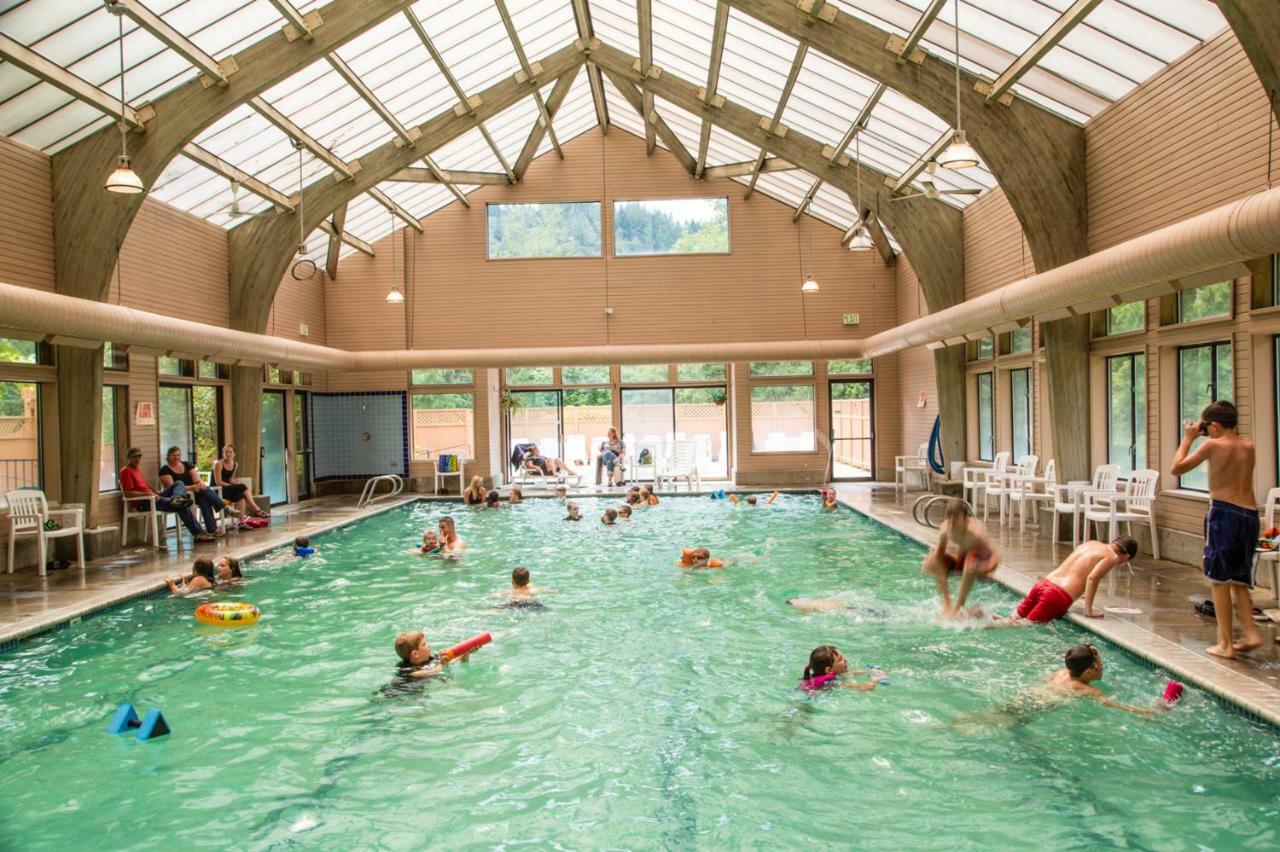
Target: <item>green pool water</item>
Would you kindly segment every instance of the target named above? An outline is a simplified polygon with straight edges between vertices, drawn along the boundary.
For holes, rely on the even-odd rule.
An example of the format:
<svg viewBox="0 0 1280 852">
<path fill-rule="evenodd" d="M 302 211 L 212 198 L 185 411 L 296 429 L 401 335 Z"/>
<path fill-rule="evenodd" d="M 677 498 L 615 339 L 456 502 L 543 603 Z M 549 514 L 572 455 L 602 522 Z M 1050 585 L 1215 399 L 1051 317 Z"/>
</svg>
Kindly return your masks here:
<svg viewBox="0 0 1280 852">
<path fill-rule="evenodd" d="M 0 658 L 0 849 L 143 848 L 270 848 L 399 849 L 533 846 L 571 848 L 1098 848 L 1275 848 L 1280 841 L 1280 747 L 1276 735 L 1191 690 L 1178 708 L 1151 723 L 1086 701 L 1052 709 L 1015 728 L 957 725 L 957 718 L 992 709 L 1058 666 L 1065 648 L 1087 639 L 1074 625 L 987 632 L 937 626 L 919 547 L 853 512 L 820 513 L 816 497 L 784 496 L 772 507 L 751 508 L 700 498 L 670 498 L 611 529 L 598 523 L 603 501 L 581 500 L 587 520 L 565 523 L 562 507 L 544 500 L 494 512 L 450 507 L 470 548 L 458 564 L 422 558 L 405 552 L 445 510 L 437 503 L 397 509 L 315 539 L 314 559 L 249 563 L 243 586 L 216 599 L 254 601 L 264 614 L 257 627 L 230 631 L 196 624 L 193 599 L 151 599 L 26 643 Z M 390 697 L 396 631 L 422 628 L 437 650 L 485 629 L 495 640 L 442 680 Z M 893 683 L 868 695 L 844 689 L 807 698 L 795 689 L 810 649 L 836 643 L 854 664 L 879 663 Z M 1124 702 L 1149 703 L 1168 678 L 1103 644 L 1106 692 Z M 174 734 L 147 743 L 105 732 L 118 703 L 163 708 Z M 517 564 L 529 566 L 548 606 L 537 613 L 496 608 Z M 846 614 L 801 615 L 784 603 L 785 593 L 842 594 L 856 609 Z M 723 572 L 685 572 L 673 566 L 682 544 L 703 544 L 732 562 Z M 978 603 L 1008 611 L 1016 599 L 994 584 L 977 589 Z"/>
</svg>

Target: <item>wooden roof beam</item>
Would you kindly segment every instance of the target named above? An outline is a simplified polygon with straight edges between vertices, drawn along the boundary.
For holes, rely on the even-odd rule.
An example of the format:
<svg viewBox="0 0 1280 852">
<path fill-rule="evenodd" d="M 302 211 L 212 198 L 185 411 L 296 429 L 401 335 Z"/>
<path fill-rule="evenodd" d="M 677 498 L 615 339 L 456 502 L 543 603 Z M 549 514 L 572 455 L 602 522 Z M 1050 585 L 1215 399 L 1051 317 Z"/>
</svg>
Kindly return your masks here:
<svg viewBox="0 0 1280 852">
<path fill-rule="evenodd" d="M 917 177 L 926 169 L 930 161 L 934 160 L 950 143 L 954 135 L 954 131 L 949 127 L 925 152 L 921 154 L 913 164 L 892 182 L 891 189 L 895 195 L 904 191 L 911 183 Z"/>
<path fill-rule="evenodd" d="M 530 64 L 504 0 L 494 0 L 495 4 L 517 57 L 525 74 L 531 77 L 536 76 L 537 71 Z M 540 91 L 534 93 L 534 100 L 539 110 L 540 122 L 544 128 L 545 134 L 550 138 L 552 146 L 559 158 L 563 160 L 564 156 L 552 123 L 553 113 L 546 105 Z M 516 173 L 517 179 L 523 175 L 523 171 L 517 168 Z"/>
<path fill-rule="evenodd" d="M 865 129 L 874 110 L 879 103 L 885 91 L 886 87 L 883 83 L 879 83 L 860 110 L 858 115 L 831 154 L 830 162 L 834 164 L 844 155 L 846 150 L 860 132 Z M 822 178 L 815 178 L 793 216 L 793 222 L 798 220 L 799 216 L 805 212 L 823 183 Z"/>
<path fill-rule="evenodd" d="M 357 93 L 366 103 L 393 131 L 404 146 L 413 146 L 420 135 L 416 128 L 407 130 L 400 122 L 339 55 L 335 52 L 328 54 L 326 58 L 331 66 Z"/>
<path fill-rule="evenodd" d="M 314 37 L 313 30 L 324 22 L 318 12 L 313 12 L 304 16 L 289 0 L 268 0 L 286 22 L 285 34 L 291 41 L 300 38 L 306 41 L 312 41 Z"/>
<path fill-rule="evenodd" d="M 333 168 L 339 179 L 350 179 L 360 166 L 358 160 L 348 163 L 331 151 L 263 98 L 256 97 L 249 100 L 249 105 L 269 122 L 307 149 L 315 156 Z"/>
<path fill-rule="evenodd" d="M 745 161 L 706 168 L 703 177 L 707 179 L 724 179 L 749 175 L 755 170 L 755 161 Z M 763 173 L 793 170 L 799 167 L 779 157 L 773 157 L 766 159 L 759 172 Z"/>
<path fill-rule="evenodd" d="M 99 88 L 4 34 L 0 32 L 0 58 L 55 87 L 79 101 L 93 107 L 118 122 L 121 116 L 121 103 Z M 123 111 L 125 121 L 133 130 L 145 131 L 145 122 L 154 116 L 154 111 L 149 105 L 136 110 L 126 104 Z"/>
<path fill-rule="evenodd" d="M 921 13 L 919 18 L 905 39 L 892 38 L 889 43 L 890 50 L 896 48 L 896 58 L 899 63 L 909 61 L 919 64 L 924 61 L 925 55 L 923 51 L 917 49 L 920 42 L 948 0 L 932 0 L 929 4 Z"/>
<path fill-rule="evenodd" d="M 603 134 L 607 134 L 609 125 L 608 110 L 601 71 L 597 64 L 590 60 L 589 46 L 594 35 L 586 0 L 571 0 L 579 36 L 580 47 L 587 55 L 588 78 L 597 115 L 598 124 Z"/>
<path fill-rule="evenodd" d="M 1089 14 L 1102 0 L 1077 0 L 1071 6 L 998 76 L 986 92 L 988 102 L 1002 101 L 1010 89 Z"/>
<path fill-rule="evenodd" d="M 703 92 L 703 101 L 714 108 L 717 95 L 718 82 L 723 56 L 724 45 L 730 8 L 723 2 L 717 2 L 709 61 L 707 82 Z M 696 169 L 695 175 L 700 178 L 704 177 L 712 124 L 708 119 L 704 117 L 701 126 Z"/>
<path fill-rule="evenodd" d="M 647 76 L 652 66 L 652 17 L 651 0 L 636 0 L 636 8 L 640 56 L 638 69 L 642 76 Z M 652 155 L 656 147 L 656 132 L 652 122 L 644 121 L 646 153 Z M 646 89 L 643 93 L 643 106 L 642 115 L 646 116 L 655 113 L 653 94 Z"/>
<path fill-rule="evenodd" d="M 108 9 L 117 15 L 121 11 L 139 26 L 202 72 L 208 79 L 207 85 L 226 87 L 229 83 L 228 78 L 238 70 L 238 64 L 233 56 L 220 62 L 206 53 L 193 42 L 170 25 L 138 0 L 108 0 Z"/>
<path fill-rule="evenodd" d="M 607 69 L 606 73 L 610 80 L 628 102 L 641 116 L 646 125 L 652 124 L 655 132 L 689 174 L 693 175 L 696 170 L 696 162 L 676 135 L 656 111 L 644 113 L 644 97 L 633 82 Z"/>
<path fill-rule="evenodd" d="M 802 42 L 798 45 L 788 76 L 772 118 L 764 128 L 769 135 L 777 134 L 785 136 L 788 129 L 781 125 L 781 118 L 785 111 L 787 102 L 794 87 L 808 50 L 808 45 Z M 757 182 L 767 154 L 766 148 L 762 147 L 756 159 L 754 168 L 748 183 L 744 198 L 749 198 L 754 191 Z"/>
<path fill-rule="evenodd" d="M 344 230 L 339 233 L 338 238 L 345 244 L 370 257 L 376 256 L 375 250 L 369 243 Z M 322 220 L 318 227 L 322 231 L 332 236 L 336 233 L 332 224 L 327 220 Z"/>
<path fill-rule="evenodd" d="M 501 173 L 489 172 L 449 170 L 406 167 L 389 176 L 385 180 L 396 182 L 437 183 L 453 183 L 465 185 L 508 185 L 507 177 Z"/>
<path fill-rule="evenodd" d="M 430 174 L 436 178 L 436 182 L 443 184 L 466 209 L 470 209 L 470 203 L 466 196 L 456 185 L 452 180 L 450 180 L 429 155 L 424 155 L 422 161 L 427 167 Z"/>
<path fill-rule="evenodd" d="M 325 269 L 330 280 L 336 280 L 340 257 L 341 240 L 340 236 L 344 232 L 346 215 L 349 203 L 343 203 L 334 211 L 330 223 L 333 229 L 330 233 L 327 249 Z"/>
<path fill-rule="evenodd" d="M 183 155 L 202 166 L 227 179 L 236 182 L 245 189 L 271 203 L 278 210 L 292 213 L 295 205 L 288 196 L 194 143 L 188 143 L 182 150 Z"/>
<path fill-rule="evenodd" d="M 547 114 L 546 121 L 540 116 L 535 121 L 526 142 L 516 160 L 514 170 L 517 180 L 522 180 L 537 153 L 542 141 L 543 136 L 553 132 L 551 123 L 565 101 L 579 72 L 577 67 L 570 72 L 558 78 L 546 101 L 544 108 Z M 554 135 L 552 135 L 552 144 L 559 151 Z"/>
<path fill-rule="evenodd" d="M 403 222 L 414 229 L 419 233 L 423 233 L 423 228 L 420 222 L 382 190 L 376 187 L 369 190 L 368 195 L 392 213 Z"/>
</svg>

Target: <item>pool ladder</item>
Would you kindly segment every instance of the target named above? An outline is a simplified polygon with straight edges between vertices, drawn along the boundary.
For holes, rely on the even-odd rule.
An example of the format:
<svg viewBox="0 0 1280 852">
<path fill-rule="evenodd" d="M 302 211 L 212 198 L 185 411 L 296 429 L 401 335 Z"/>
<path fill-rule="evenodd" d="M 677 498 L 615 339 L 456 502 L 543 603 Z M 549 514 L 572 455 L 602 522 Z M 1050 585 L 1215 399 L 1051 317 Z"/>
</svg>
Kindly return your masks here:
<svg viewBox="0 0 1280 852">
<path fill-rule="evenodd" d="M 946 502 L 954 498 L 945 495 L 931 494 L 925 494 L 918 498 L 912 506 L 912 515 L 916 523 L 935 528 L 939 528 L 943 515 L 938 512 L 945 509 Z M 974 508 L 964 501 L 969 508 L 972 515 Z"/>
<path fill-rule="evenodd" d="M 373 477 L 367 481 L 357 504 L 357 508 L 364 508 L 378 501 L 393 498 L 399 495 L 404 489 L 404 481 L 399 475 L 391 474 L 386 474 Z M 376 494 L 378 486 L 382 481 L 391 484 L 392 490 L 381 494 Z"/>
</svg>

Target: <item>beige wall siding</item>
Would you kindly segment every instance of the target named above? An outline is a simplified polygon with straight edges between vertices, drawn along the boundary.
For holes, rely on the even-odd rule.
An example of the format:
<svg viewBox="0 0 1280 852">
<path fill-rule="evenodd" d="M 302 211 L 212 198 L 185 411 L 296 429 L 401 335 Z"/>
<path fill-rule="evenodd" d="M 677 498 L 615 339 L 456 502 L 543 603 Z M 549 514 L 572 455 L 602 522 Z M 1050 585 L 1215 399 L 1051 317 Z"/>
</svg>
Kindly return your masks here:
<svg viewBox="0 0 1280 852">
<path fill-rule="evenodd" d="M 1096 251 L 1268 187 L 1268 134 L 1271 122 L 1268 98 L 1241 46 L 1230 31 L 1225 31 L 1164 70 L 1086 124 L 1090 251 Z"/>
<path fill-rule="evenodd" d="M 1016 215 L 999 187 L 985 193 L 965 209 L 963 219 L 966 298 L 972 298 L 1035 273 L 1028 245 Z"/>
<path fill-rule="evenodd" d="M 5 188 L 3 200 L 0 204 L 0 282 L 53 291 L 55 278 L 54 265 L 51 166 L 48 156 L 0 135 L 0 182 Z"/>
</svg>

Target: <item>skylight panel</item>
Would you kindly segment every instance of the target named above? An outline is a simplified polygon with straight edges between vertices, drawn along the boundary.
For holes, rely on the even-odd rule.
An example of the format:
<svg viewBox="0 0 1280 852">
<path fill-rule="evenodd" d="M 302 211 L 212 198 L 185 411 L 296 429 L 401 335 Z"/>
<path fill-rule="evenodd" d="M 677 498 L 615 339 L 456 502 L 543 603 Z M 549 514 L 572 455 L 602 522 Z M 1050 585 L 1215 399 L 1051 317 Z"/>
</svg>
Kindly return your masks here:
<svg viewBox="0 0 1280 852">
<path fill-rule="evenodd" d="M 493 172 L 502 172 L 502 167 L 481 134 L 478 128 L 473 128 L 430 154 L 440 169 L 471 170 Z"/>
<path fill-rule="evenodd" d="M 638 27 L 634 0 L 589 0 L 590 15 L 594 34 L 601 40 L 634 56 L 639 56 Z"/>
<path fill-rule="evenodd" d="M 445 64 L 464 90 L 470 94 L 488 87 L 515 73 L 520 66 L 496 8 L 490 0 L 457 0 L 453 3 L 445 4 L 422 21 L 424 28 L 441 54 Z"/>
<path fill-rule="evenodd" d="M 701 119 L 672 103 L 661 98 L 655 96 L 654 100 L 656 112 L 665 120 L 667 125 L 691 154 L 696 157 L 700 139 Z"/>
<path fill-rule="evenodd" d="M 722 165 L 730 163 L 753 161 L 758 155 L 758 148 L 735 135 L 713 125 L 711 131 L 708 147 L 707 165 Z"/>
<path fill-rule="evenodd" d="M 535 124 L 540 118 L 540 112 L 531 95 L 522 99 L 493 118 L 485 122 L 485 126 L 509 165 L 513 166 Z"/>
<path fill-rule="evenodd" d="M 532 63 L 573 42 L 578 36 L 571 3 L 563 2 L 549 4 L 543 0 L 506 0 L 506 6 L 528 60 Z"/>
<path fill-rule="evenodd" d="M 670 0 L 651 0 L 653 60 L 655 64 L 677 75 L 701 85 L 706 82 L 714 32 L 715 4 L 697 0 L 674 2 Z"/>
<path fill-rule="evenodd" d="M 796 51 L 796 42 L 752 19 L 735 11 L 731 11 L 726 33 L 724 54 L 717 93 L 770 119 L 776 109 Z"/>
<path fill-rule="evenodd" d="M 616 88 L 608 77 L 603 77 L 609 122 L 633 134 L 644 138 L 644 126 L 638 114 Z"/>
</svg>

